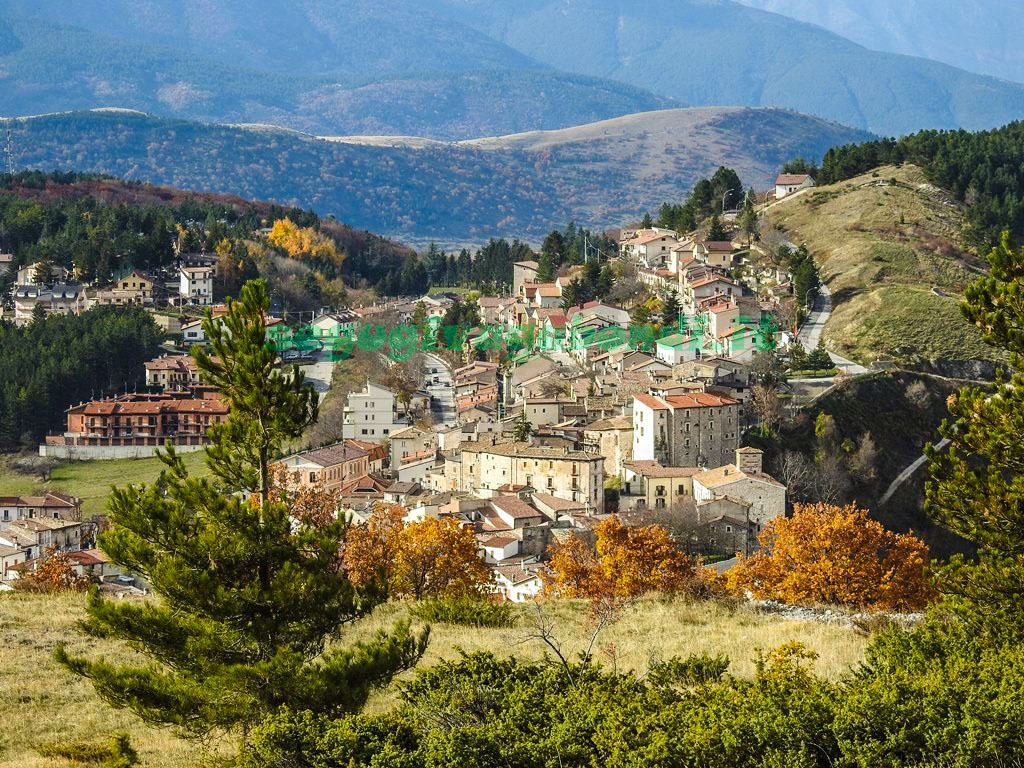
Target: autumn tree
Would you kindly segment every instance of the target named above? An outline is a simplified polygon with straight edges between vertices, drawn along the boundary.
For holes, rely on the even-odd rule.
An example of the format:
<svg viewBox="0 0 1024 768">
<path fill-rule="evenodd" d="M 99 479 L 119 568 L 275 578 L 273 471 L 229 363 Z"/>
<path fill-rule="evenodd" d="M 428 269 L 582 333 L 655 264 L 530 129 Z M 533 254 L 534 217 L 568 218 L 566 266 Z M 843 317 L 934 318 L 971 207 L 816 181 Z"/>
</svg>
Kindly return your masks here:
<svg viewBox="0 0 1024 768">
<path fill-rule="evenodd" d="M 575 535 L 554 549 L 549 564 L 551 573 L 546 587 L 549 594 L 593 600 L 612 598 L 629 600 L 650 592 L 677 593 L 685 590 L 692 585 L 696 577 L 695 563 L 679 550 L 665 529 L 658 525 L 627 527 L 615 515 L 596 526 L 596 547 L 592 549 Z"/>
<path fill-rule="evenodd" d="M 108 505 L 113 528 L 100 537 L 100 546 L 114 564 L 145 577 L 160 601 L 109 601 L 93 590 L 82 627 L 89 636 L 122 641 L 151 658 L 149 665 L 120 665 L 101 659 L 72 657 L 62 644 L 55 650 L 58 663 L 92 681 L 99 695 L 114 707 L 129 708 L 147 722 L 174 726 L 195 739 L 226 731 L 242 737 L 252 726 L 283 707 L 331 716 L 360 710 L 373 690 L 415 664 L 425 649 L 426 635 L 414 635 L 405 623 L 366 642 L 345 644 L 343 629 L 371 612 L 385 597 L 376 583 L 355 587 L 336 566 L 344 535 L 343 522 L 314 527 L 294 518 L 286 501 L 275 499 L 269 462 L 285 442 L 298 438 L 317 413 L 316 394 L 304 384 L 300 371 L 276 368 L 276 354 L 267 342 L 265 320 L 269 300 L 263 282 L 247 283 L 238 301 L 229 301 L 223 320 L 205 319 L 204 330 L 212 343 L 212 354 L 194 353 L 205 383 L 216 387 L 231 408 L 227 422 L 211 427 L 206 451 L 210 477 L 191 477 L 182 459 L 169 447 L 161 457 L 166 468 L 155 484 L 114 488 Z"/>
<path fill-rule="evenodd" d="M 991 274 L 968 288 L 962 309 L 966 317 L 981 330 L 986 343 L 1008 352 L 1014 374 L 999 372 L 991 390 L 969 387 L 950 397 L 947 404 L 955 422 L 944 422 L 940 433 L 951 442 L 948 454 L 928 446 L 932 478 L 926 493 L 926 510 L 936 521 L 979 546 L 979 559 L 973 564 L 957 558 L 939 575 L 938 584 L 948 603 L 977 633 L 1020 641 L 1024 634 L 1024 439 L 1024 340 L 1024 249 L 1015 250 L 1005 233 L 1000 247 L 990 253 Z"/>
<path fill-rule="evenodd" d="M 741 562 L 728 573 L 731 585 L 764 599 L 775 599 L 794 604 L 823 603 L 892 610 L 920 610 L 934 596 L 924 571 L 928 561 L 928 547 L 913 535 L 892 533 L 868 517 L 867 512 L 852 505 L 841 507 L 818 503 L 813 505 L 797 504 L 792 518 L 777 518 L 769 522 L 759 539 L 763 549 Z"/>
<path fill-rule="evenodd" d="M 378 577 L 387 581 L 392 596 L 418 600 L 430 597 L 463 596 L 478 593 L 490 579 L 490 573 L 479 552 L 479 547 L 472 529 L 461 526 L 452 518 L 428 518 L 422 521 L 403 524 L 405 509 L 396 505 L 383 505 L 377 509 L 366 523 L 352 527 L 346 540 L 344 559 L 346 569 L 355 584 L 369 583 Z"/>
<path fill-rule="evenodd" d="M 87 577 L 79 575 L 74 569 L 73 561 L 67 554 L 51 548 L 43 558 L 35 564 L 34 570 L 25 572 L 13 582 L 14 588 L 19 591 L 40 593 L 75 592 L 82 592 L 88 589 L 91 582 Z"/>
<path fill-rule="evenodd" d="M 323 527 L 337 522 L 341 498 L 339 490 L 328 487 L 322 476 L 312 483 L 301 483 L 295 473 L 289 473 L 285 465 L 275 465 L 271 471 L 271 499 L 287 505 L 292 518 L 304 524 L 316 527 Z"/>
<path fill-rule="evenodd" d="M 776 391 L 759 382 L 752 390 L 752 408 L 761 421 L 761 429 L 763 434 L 767 436 L 773 434 L 783 415 L 783 410 L 781 402 Z"/>
</svg>

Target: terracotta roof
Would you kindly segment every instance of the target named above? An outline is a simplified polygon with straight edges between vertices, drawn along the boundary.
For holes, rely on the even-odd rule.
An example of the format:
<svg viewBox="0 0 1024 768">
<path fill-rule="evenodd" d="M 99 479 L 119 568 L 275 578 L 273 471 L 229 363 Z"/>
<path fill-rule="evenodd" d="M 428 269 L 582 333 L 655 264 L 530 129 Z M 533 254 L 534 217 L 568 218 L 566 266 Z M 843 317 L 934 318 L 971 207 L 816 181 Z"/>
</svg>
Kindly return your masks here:
<svg viewBox="0 0 1024 768">
<path fill-rule="evenodd" d="M 801 184 L 810 179 L 810 176 L 806 174 L 780 174 L 776 179 L 776 185 L 780 186 L 797 185 Z"/>
<path fill-rule="evenodd" d="M 561 511 L 578 510 L 586 509 L 586 505 L 582 503 L 568 500 L 550 494 L 542 493 L 535 493 L 532 498 L 555 512 Z"/>
<path fill-rule="evenodd" d="M 495 566 L 492 570 L 514 586 L 525 582 L 536 580 L 540 578 L 536 572 L 526 568 L 521 564 L 515 565 Z"/>
<path fill-rule="evenodd" d="M 489 499 L 491 506 L 505 513 L 514 519 L 526 519 L 542 517 L 541 513 L 517 496 L 500 496 Z"/>
<path fill-rule="evenodd" d="M 355 459 L 368 456 L 368 452 L 359 447 L 342 442 L 329 446 L 304 452 L 298 455 L 299 457 L 317 464 L 323 467 L 331 467 Z"/>
<path fill-rule="evenodd" d="M 683 395 L 674 395 L 663 398 L 669 405 L 675 408 L 719 407 L 739 404 L 737 400 L 725 396 L 706 393 L 694 393 Z"/>
<path fill-rule="evenodd" d="M 514 266 L 519 266 L 534 270 L 535 271 L 539 269 L 539 264 L 535 261 L 528 260 L 526 261 L 516 262 Z"/>
<path fill-rule="evenodd" d="M 536 286 L 538 294 L 543 297 L 561 297 L 562 293 L 561 289 L 555 283 L 541 283 Z"/>
<path fill-rule="evenodd" d="M 482 546 L 503 548 L 508 545 L 519 541 L 518 537 L 506 535 L 500 535 L 496 536 L 493 536 L 482 542 L 481 541 Z"/>
<path fill-rule="evenodd" d="M 722 252 L 726 251 L 731 252 L 734 247 L 732 241 L 701 241 L 701 245 L 710 251 L 715 251 Z"/>
<path fill-rule="evenodd" d="M 658 478 L 665 478 L 688 477 L 695 476 L 701 472 L 700 468 L 690 467 L 665 467 L 658 462 L 653 460 L 635 460 L 631 461 L 623 462 L 623 467 L 631 469 L 638 474 L 645 477 Z"/>
<path fill-rule="evenodd" d="M 776 486 L 785 488 L 784 485 L 769 475 L 762 473 L 743 472 L 731 464 L 705 471 L 695 477 L 696 481 L 706 488 L 713 488 L 746 479 L 752 479 Z"/>
<path fill-rule="evenodd" d="M 656 397 L 646 394 L 634 394 L 634 399 L 649 408 L 656 410 L 671 410 L 668 404 Z"/>
</svg>

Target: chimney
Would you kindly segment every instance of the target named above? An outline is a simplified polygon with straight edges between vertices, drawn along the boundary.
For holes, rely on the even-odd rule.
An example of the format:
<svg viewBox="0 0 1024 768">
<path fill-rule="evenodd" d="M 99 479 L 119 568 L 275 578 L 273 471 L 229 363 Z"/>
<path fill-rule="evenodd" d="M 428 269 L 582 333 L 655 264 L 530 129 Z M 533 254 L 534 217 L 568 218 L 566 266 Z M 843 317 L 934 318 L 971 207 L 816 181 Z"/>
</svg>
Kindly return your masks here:
<svg viewBox="0 0 1024 768">
<path fill-rule="evenodd" d="M 737 449 L 736 456 L 736 466 L 742 472 L 746 473 L 761 474 L 763 465 L 763 452 L 759 449 L 748 447 Z"/>
</svg>

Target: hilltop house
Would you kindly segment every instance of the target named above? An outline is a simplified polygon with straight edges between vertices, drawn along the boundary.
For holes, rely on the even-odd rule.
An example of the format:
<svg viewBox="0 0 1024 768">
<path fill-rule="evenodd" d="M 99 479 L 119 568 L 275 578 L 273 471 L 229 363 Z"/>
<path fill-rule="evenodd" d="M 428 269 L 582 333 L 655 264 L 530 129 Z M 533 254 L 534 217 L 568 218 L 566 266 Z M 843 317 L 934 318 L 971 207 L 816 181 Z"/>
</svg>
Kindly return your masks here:
<svg viewBox="0 0 1024 768">
<path fill-rule="evenodd" d="M 201 305 L 209 305 L 213 303 L 213 282 L 214 268 L 204 266 L 187 266 L 180 269 L 179 292 L 182 302 Z"/>
<path fill-rule="evenodd" d="M 775 193 L 776 199 L 781 199 L 797 191 L 815 186 L 814 180 L 808 174 L 780 174 L 777 178 L 775 184 Z"/>
</svg>

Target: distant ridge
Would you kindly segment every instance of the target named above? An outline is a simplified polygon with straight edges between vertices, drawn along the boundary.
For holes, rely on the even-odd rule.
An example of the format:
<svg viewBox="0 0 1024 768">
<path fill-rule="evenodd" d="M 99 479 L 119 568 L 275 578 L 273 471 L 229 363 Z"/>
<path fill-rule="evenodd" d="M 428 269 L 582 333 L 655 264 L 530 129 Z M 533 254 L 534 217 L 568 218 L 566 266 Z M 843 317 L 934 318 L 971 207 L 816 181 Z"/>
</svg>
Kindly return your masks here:
<svg viewBox="0 0 1024 768">
<path fill-rule="evenodd" d="M 766 187 L 780 164 L 798 155 L 816 158 L 831 146 L 868 139 L 867 133 L 790 111 L 737 108 L 700 108 L 650 112 L 552 132 L 449 143 L 390 138 L 323 140 L 294 132 L 213 125 L 120 112 L 85 112 L 15 120 L 18 167 L 101 172 L 132 179 L 311 208 L 351 225 L 411 241 L 476 242 L 500 235 L 536 240 L 572 219 L 591 227 L 615 226 L 657 209 L 663 201 L 682 199 L 692 184 L 724 163 L 736 169 L 746 184 Z"/>
</svg>

